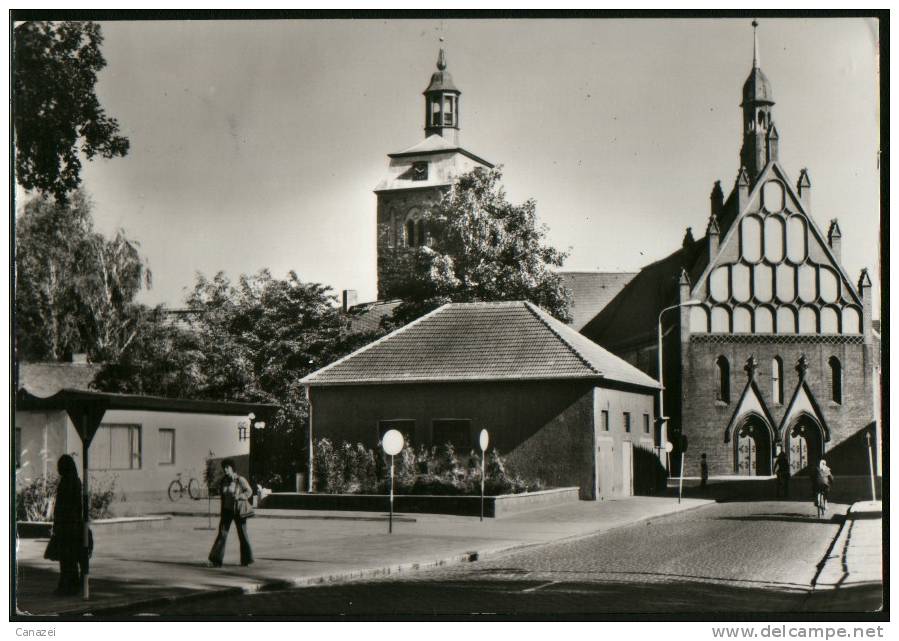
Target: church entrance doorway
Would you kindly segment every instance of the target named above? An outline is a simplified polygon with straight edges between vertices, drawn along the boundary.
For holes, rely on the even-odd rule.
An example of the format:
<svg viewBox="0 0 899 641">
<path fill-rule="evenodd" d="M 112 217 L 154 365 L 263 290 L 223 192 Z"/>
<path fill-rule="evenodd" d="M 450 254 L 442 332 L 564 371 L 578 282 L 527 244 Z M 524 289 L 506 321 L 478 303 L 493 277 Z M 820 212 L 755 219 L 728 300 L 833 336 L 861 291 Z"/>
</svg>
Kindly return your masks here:
<svg viewBox="0 0 899 641">
<path fill-rule="evenodd" d="M 770 430 L 764 421 L 752 415 L 744 421 L 737 432 L 737 436 L 734 440 L 735 456 L 735 474 L 746 476 L 766 476 L 771 474 L 771 445 Z"/>
<path fill-rule="evenodd" d="M 823 454 L 823 441 L 821 428 L 816 422 L 806 416 L 801 416 L 787 433 L 785 445 L 789 460 L 791 476 L 802 475 L 807 475 L 810 469 L 816 467 Z"/>
</svg>

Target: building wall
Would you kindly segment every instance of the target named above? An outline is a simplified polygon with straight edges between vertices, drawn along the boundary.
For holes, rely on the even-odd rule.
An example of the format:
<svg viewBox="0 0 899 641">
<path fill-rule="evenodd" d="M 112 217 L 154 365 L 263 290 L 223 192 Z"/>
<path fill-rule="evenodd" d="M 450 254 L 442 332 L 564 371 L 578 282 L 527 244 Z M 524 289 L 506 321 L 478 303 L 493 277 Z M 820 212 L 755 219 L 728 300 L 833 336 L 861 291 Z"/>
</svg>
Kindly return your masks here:
<svg viewBox="0 0 899 641">
<path fill-rule="evenodd" d="M 713 340 L 692 336 L 683 363 L 683 425 L 689 441 L 686 463 L 686 475 L 699 475 L 699 455 L 706 452 L 711 475 L 734 475 L 734 457 L 733 442 L 724 443 L 724 432 L 735 411 L 748 379 L 744 366 L 751 355 L 758 360 L 756 379 L 764 403 L 774 420 L 774 431 L 780 425 L 799 382 L 796 366 L 802 354 L 809 360 L 805 378 L 830 432 L 831 440 L 825 443 L 825 456 L 836 474 L 863 474 L 867 472 L 867 455 L 860 432 L 871 427 L 873 420 L 872 380 L 870 356 L 860 337 L 820 337 L 801 339 L 794 337 L 760 337 L 753 343 L 744 338 L 715 336 Z M 727 357 L 730 367 L 730 402 L 716 401 L 715 360 L 720 356 Z M 842 401 L 839 405 L 831 400 L 831 378 L 828 360 L 835 355 L 842 365 Z M 772 360 L 778 355 L 783 361 L 783 404 L 775 403 L 772 382 Z"/>
<path fill-rule="evenodd" d="M 202 482 L 205 460 L 212 450 L 214 458 L 233 457 L 249 454 L 249 440 L 238 441 L 238 423 L 247 421 L 245 416 L 230 416 L 123 410 L 109 410 L 103 418 L 102 425 L 113 424 L 140 426 L 140 464 L 136 469 L 92 469 L 92 477 L 99 480 L 115 478 L 115 493 L 131 498 L 144 498 L 152 496 L 163 496 L 172 480 L 180 472 L 185 483 L 193 476 Z M 44 467 L 44 458 L 48 461 L 49 470 L 55 474 L 56 459 L 64 453 L 72 454 L 81 470 L 81 442 L 77 432 L 65 412 L 20 412 L 15 415 L 16 427 L 23 427 L 23 450 L 28 449 L 28 459 L 17 479 L 25 479 L 27 474 Z M 175 462 L 171 464 L 161 462 L 159 429 L 175 429 Z M 45 426 L 49 443 L 45 457 L 36 447 L 42 442 Z M 91 444 L 91 461 L 99 461 L 98 440 Z"/>
<path fill-rule="evenodd" d="M 15 429 L 20 430 L 20 466 L 16 471 L 16 485 L 26 483 L 35 478 L 56 473 L 56 463 L 59 456 L 66 451 L 66 425 L 67 419 L 64 412 L 16 412 L 15 417 Z"/>
<path fill-rule="evenodd" d="M 599 388 L 594 389 L 594 437 L 599 453 L 595 454 L 597 460 L 596 495 L 603 499 L 634 494 L 648 479 L 640 478 L 641 467 L 638 459 L 648 451 L 652 457 L 654 428 L 654 395 Z M 629 432 L 625 430 L 624 415 L 625 411 L 631 415 L 631 428 Z M 608 432 L 603 428 L 603 411 L 608 412 Z M 644 432 L 644 415 L 649 419 L 649 433 Z M 629 456 L 625 443 L 629 443 L 632 448 Z M 608 447 L 608 451 L 604 456 L 600 451 Z M 643 473 L 652 473 L 644 468 Z M 632 482 L 627 482 L 628 476 Z"/>
<path fill-rule="evenodd" d="M 550 486 L 579 486 L 582 498 L 595 498 L 595 438 L 600 426 L 595 412 L 597 407 L 607 408 L 618 417 L 603 438 L 611 439 L 620 452 L 625 437 L 639 445 L 642 440 L 642 413 L 653 415 L 653 395 L 594 388 L 591 382 L 559 382 L 466 383 L 320 387 L 312 389 L 313 437 L 361 443 L 369 447 L 378 447 L 379 421 L 415 420 L 415 430 L 408 435 L 414 444 L 433 444 L 432 423 L 434 419 L 458 418 L 471 420 L 470 439 L 475 448 L 480 429 L 488 429 L 492 445 L 503 454 L 513 470 L 527 478 L 538 478 Z M 621 427 L 621 412 L 629 410 L 634 416 L 634 430 L 628 438 Z M 607 496 L 626 494 L 619 483 Z M 620 460 L 615 473 L 620 480 L 622 474 Z"/>
</svg>

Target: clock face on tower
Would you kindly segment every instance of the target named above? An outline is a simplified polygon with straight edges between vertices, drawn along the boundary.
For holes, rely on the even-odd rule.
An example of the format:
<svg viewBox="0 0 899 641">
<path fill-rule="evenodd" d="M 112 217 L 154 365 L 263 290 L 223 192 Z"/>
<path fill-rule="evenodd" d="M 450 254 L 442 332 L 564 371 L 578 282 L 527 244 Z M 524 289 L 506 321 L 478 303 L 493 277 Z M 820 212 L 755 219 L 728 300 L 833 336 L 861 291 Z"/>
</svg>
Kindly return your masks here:
<svg viewBox="0 0 899 641">
<path fill-rule="evenodd" d="M 415 162 L 413 164 L 412 179 L 418 181 L 428 180 L 428 162 Z"/>
</svg>

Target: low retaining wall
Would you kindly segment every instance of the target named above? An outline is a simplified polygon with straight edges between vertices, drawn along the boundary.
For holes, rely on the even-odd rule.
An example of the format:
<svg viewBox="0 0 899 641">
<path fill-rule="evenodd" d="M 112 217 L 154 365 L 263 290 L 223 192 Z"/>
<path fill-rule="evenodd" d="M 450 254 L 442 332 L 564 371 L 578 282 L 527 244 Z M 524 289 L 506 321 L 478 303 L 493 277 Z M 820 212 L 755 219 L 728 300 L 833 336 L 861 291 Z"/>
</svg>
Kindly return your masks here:
<svg viewBox="0 0 899 641">
<path fill-rule="evenodd" d="M 148 517 L 135 517 L 104 519 L 91 521 L 90 525 L 96 534 L 117 534 L 137 530 L 156 529 L 166 527 L 171 520 L 171 516 L 152 516 Z M 49 538 L 52 528 L 52 522 L 41 522 L 26 521 L 17 523 L 17 534 L 19 538 Z"/>
<path fill-rule="evenodd" d="M 385 495 L 282 493 L 274 493 L 264 498 L 260 506 L 264 509 L 282 509 L 386 512 L 389 508 L 389 498 Z M 488 517 L 500 517 L 510 514 L 578 500 L 578 487 L 569 487 L 519 494 L 484 497 L 484 515 Z M 394 495 L 394 511 L 402 513 L 423 513 L 480 516 L 480 496 Z"/>
</svg>

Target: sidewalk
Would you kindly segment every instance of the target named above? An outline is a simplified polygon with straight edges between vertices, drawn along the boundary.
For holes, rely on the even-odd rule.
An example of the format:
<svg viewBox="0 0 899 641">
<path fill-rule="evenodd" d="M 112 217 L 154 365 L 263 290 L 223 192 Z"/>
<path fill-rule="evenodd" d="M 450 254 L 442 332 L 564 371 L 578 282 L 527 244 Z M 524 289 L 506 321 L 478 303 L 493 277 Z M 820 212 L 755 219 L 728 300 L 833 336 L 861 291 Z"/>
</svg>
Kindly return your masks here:
<svg viewBox="0 0 899 641">
<path fill-rule="evenodd" d="M 815 592 L 809 602 L 809 609 L 832 611 L 874 611 L 883 607 L 882 509 L 881 501 L 865 501 L 853 504 L 847 512 L 846 519 L 835 540 L 814 581 Z"/>
<path fill-rule="evenodd" d="M 58 577 L 58 564 L 42 559 L 46 539 L 19 540 L 17 552 L 17 603 L 19 614 L 75 614 L 108 611 L 142 603 L 231 592 L 248 592 L 385 575 L 447 564 L 465 562 L 513 549 L 586 536 L 711 503 L 700 499 L 686 499 L 681 503 L 665 497 L 634 497 L 626 499 L 596 502 L 581 501 L 480 522 L 477 517 L 419 514 L 395 515 L 393 534 L 388 534 L 387 515 L 367 512 L 325 512 L 264 510 L 248 524 L 256 561 L 251 567 L 240 567 L 236 533 L 231 530 L 223 569 L 205 568 L 205 560 L 215 535 L 204 516 L 175 516 L 168 528 L 105 536 L 98 527 L 95 531 L 95 554 L 91 564 L 91 601 L 52 596 Z"/>
</svg>

